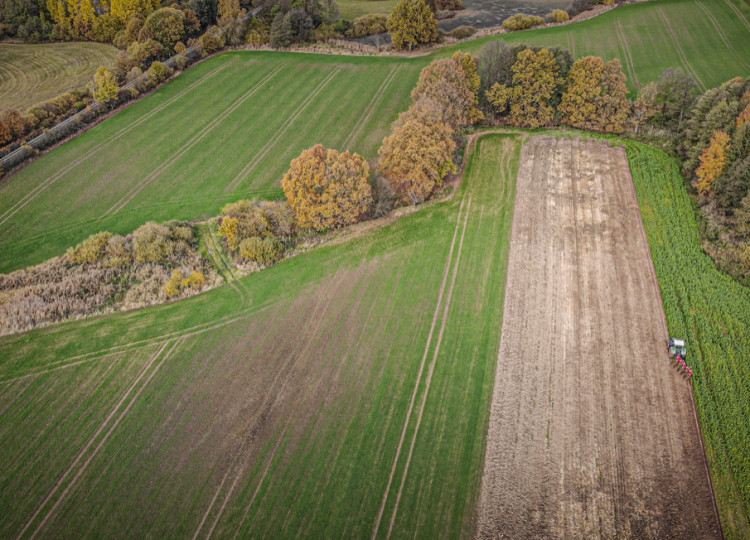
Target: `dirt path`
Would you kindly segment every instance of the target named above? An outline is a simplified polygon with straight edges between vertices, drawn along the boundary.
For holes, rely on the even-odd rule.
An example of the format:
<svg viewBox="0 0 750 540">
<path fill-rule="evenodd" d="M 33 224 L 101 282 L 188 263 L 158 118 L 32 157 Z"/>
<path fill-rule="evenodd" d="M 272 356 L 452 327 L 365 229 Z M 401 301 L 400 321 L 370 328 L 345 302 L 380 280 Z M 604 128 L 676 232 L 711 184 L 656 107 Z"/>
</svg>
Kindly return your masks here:
<svg viewBox="0 0 750 540">
<path fill-rule="evenodd" d="M 662 308 L 641 221 L 624 152 L 601 142 L 535 137 L 524 147 L 518 179 L 504 311 L 504 322 L 496 372 L 483 476 L 475 518 L 475 538 L 720 538 L 697 431 L 692 412 L 690 385 L 668 362 Z"/>
</svg>

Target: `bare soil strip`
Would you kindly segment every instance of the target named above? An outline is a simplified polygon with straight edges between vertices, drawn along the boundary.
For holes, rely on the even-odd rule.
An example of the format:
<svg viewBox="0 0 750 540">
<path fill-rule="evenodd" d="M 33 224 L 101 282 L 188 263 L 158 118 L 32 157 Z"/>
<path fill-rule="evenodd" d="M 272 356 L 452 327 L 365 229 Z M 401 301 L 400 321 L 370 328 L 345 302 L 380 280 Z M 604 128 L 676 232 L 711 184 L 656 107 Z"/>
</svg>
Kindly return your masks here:
<svg viewBox="0 0 750 540">
<path fill-rule="evenodd" d="M 743 14 L 740 9 L 735 6 L 730 0 L 723 0 L 736 14 L 738 18 L 750 32 L 750 24 Z"/>
<path fill-rule="evenodd" d="M 707 91 L 704 83 L 700 78 L 690 63 L 681 46 L 673 27 L 672 27 L 671 23 L 664 13 L 660 6 L 657 6 L 656 9 L 666 28 L 678 54 L 685 68 L 699 85 L 703 92 Z"/>
<path fill-rule="evenodd" d="M 467 224 L 471 208 L 471 195 L 467 204 L 459 247 L 454 266 L 452 278 L 446 301 L 444 307 L 441 325 L 431 363 L 429 368 L 424 391 L 406 462 L 399 487 L 395 504 L 388 530 L 387 538 L 390 539 L 398 511 L 401 498 L 408 473 L 424 411 L 425 406 L 429 393 L 436 362 L 438 357 L 447 321 L 455 284 L 458 272 Z"/>
<path fill-rule="evenodd" d="M 750 64 L 747 63 L 744 56 L 738 53 L 731 43 L 723 29 L 710 10 L 706 8 L 704 4 L 700 0 L 696 0 L 696 4 L 704 13 L 706 17 L 711 23 L 727 49 L 731 51 L 733 55 L 746 69 L 750 70 Z"/>
<path fill-rule="evenodd" d="M 606 143 L 535 136 L 523 149 L 512 229 L 502 333 L 494 386 L 483 475 L 475 517 L 475 538 L 721 538 L 712 503 L 710 486 L 705 474 L 699 432 L 693 420 L 690 384 L 672 368 L 667 356 L 663 310 L 624 151 Z"/>
<path fill-rule="evenodd" d="M 285 121 L 266 144 L 245 167 L 241 170 L 224 190 L 224 192 L 234 191 L 239 185 L 257 166 L 274 145 L 280 140 L 293 123 L 333 78 L 340 72 L 342 68 L 337 68 L 330 73 L 316 88 Z"/>
<path fill-rule="evenodd" d="M 60 179 L 68 172 L 82 163 L 105 147 L 113 143 L 168 106 L 231 65 L 230 61 L 217 67 L 184 89 L 119 131 L 109 138 L 94 146 L 80 157 L 72 161 L 52 176 L 44 180 L 13 206 L 0 215 L 0 226 L 4 223 L 49 187 Z"/>
<path fill-rule="evenodd" d="M 618 39 L 623 48 L 625 55 L 626 68 L 632 79 L 635 84 L 635 90 L 640 89 L 641 86 L 636 73 L 635 66 L 628 41 L 621 23 L 618 19 L 615 24 L 615 27 Z"/>
<path fill-rule="evenodd" d="M 397 73 L 404 64 L 399 64 L 393 68 L 389 74 L 384 80 L 381 85 L 360 117 L 357 123 L 343 144 L 341 148 L 348 152 L 350 146 L 358 136 L 364 124 L 368 121 L 374 110 Z"/>
<path fill-rule="evenodd" d="M 424 369 L 442 304 L 445 289 L 450 271 L 452 258 L 464 208 L 464 201 L 462 201 L 459 210 L 452 240 L 445 268 L 436 306 L 424 352 L 407 412 L 388 481 L 383 497 L 377 519 L 374 527 L 372 536 L 373 540 L 376 538 L 382 519 L 390 490 L 393 480 L 408 427 Z"/>
<path fill-rule="evenodd" d="M 42 510 L 79 462 L 119 409 L 122 404 L 126 401 L 130 394 L 166 347 L 166 341 L 152 356 L 147 364 L 122 397 L 108 415 L 71 464 L 38 507 L 36 511 L 29 520 L 19 534 L 17 538 L 21 538 Z M 41 526 L 40 524 L 34 534 L 36 534 Z M 49 517 L 49 512 L 43 522 Z"/>
<path fill-rule="evenodd" d="M 105 212 L 104 216 L 116 214 L 121 210 L 137 195 L 202 140 L 217 126 L 264 86 L 289 63 L 283 63 L 257 83 L 220 114 L 205 126 L 183 146 L 169 158 L 161 163 L 158 167 L 134 186 L 119 200 L 109 209 Z"/>
</svg>

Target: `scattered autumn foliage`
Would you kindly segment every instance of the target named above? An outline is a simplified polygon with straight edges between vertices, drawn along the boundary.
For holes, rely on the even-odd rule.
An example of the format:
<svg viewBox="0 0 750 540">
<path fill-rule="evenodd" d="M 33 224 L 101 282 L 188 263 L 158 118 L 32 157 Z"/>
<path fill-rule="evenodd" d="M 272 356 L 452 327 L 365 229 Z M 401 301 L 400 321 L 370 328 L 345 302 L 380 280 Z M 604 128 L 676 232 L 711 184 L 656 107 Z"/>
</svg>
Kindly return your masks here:
<svg viewBox="0 0 750 540">
<path fill-rule="evenodd" d="M 696 187 L 701 194 L 705 195 L 710 192 L 716 179 L 720 177 L 726 168 L 727 160 L 727 155 L 730 143 L 730 137 L 725 131 L 716 131 L 712 137 L 709 146 L 704 149 L 700 157 L 700 165 L 695 171 L 697 179 Z"/>
</svg>

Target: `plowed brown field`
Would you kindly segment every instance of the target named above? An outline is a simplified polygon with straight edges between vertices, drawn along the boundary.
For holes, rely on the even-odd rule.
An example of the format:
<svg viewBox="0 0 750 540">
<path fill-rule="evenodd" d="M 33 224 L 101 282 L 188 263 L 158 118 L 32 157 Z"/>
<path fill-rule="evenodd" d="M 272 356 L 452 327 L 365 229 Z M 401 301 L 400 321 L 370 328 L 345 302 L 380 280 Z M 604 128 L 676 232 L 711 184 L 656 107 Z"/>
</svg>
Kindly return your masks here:
<svg viewBox="0 0 750 540">
<path fill-rule="evenodd" d="M 671 366 L 666 354 L 666 327 L 658 289 L 624 150 L 596 142 L 535 136 L 523 149 L 512 232 L 501 343 L 494 386 L 484 471 L 475 520 L 476 538 L 720 538 L 691 402 L 689 383 Z"/>
</svg>

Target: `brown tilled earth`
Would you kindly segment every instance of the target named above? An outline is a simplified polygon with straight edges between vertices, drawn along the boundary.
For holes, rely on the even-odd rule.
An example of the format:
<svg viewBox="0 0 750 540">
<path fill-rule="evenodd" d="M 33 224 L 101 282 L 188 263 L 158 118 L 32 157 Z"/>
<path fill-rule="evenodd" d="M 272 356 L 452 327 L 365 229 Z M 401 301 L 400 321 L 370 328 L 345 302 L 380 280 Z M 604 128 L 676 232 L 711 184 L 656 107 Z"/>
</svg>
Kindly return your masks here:
<svg viewBox="0 0 750 540">
<path fill-rule="evenodd" d="M 492 402 L 484 471 L 475 518 L 476 538 L 720 538 L 691 402 L 689 383 L 671 365 L 666 353 L 666 325 L 624 149 L 592 141 L 535 137 L 523 148 L 512 234 L 502 334 Z"/>
</svg>

